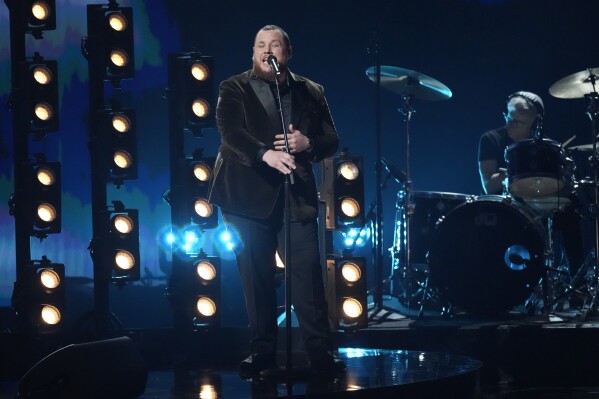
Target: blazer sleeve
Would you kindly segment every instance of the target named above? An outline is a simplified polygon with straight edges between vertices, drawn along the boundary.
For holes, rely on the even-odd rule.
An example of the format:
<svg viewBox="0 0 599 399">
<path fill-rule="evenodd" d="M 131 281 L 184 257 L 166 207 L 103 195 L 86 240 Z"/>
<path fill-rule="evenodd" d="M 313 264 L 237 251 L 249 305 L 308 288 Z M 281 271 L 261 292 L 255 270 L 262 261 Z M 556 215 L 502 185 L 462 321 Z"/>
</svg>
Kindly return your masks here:
<svg viewBox="0 0 599 399">
<path fill-rule="evenodd" d="M 218 130 L 221 136 L 222 145 L 228 150 L 226 152 L 235 154 L 237 159 L 245 165 L 250 166 L 256 162 L 257 154 L 266 145 L 248 132 L 246 114 L 246 108 L 244 102 L 244 91 L 239 82 L 231 80 L 225 80 L 220 84 L 219 95 L 216 112 L 216 122 Z"/>
<path fill-rule="evenodd" d="M 339 138 L 332 117 L 326 98 L 324 95 L 324 90 L 322 86 L 318 85 L 320 93 L 320 102 L 321 124 L 320 129 L 322 133 L 313 137 L 314 145 L 313 162 L 319 162 L 325 158 L 329 157 L 335 154 L 339 144 Z"/>
</svg>

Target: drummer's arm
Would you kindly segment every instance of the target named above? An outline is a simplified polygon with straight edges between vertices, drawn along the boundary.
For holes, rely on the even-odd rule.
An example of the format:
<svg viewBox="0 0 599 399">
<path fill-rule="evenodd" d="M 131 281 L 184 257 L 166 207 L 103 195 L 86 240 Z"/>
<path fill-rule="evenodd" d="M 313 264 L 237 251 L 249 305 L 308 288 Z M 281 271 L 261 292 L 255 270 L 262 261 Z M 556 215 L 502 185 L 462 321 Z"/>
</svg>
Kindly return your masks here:
<svg viewBox="0 0 599 399">
<path fill-rule="evenodd" d="M 499 169 L 497 160 L 492 159 L 488 160 L 479 161 L 479 172 L 483 188 L 486 194 L 502 194 L 503 190 L 503 181 L 506 176 L 505 171 Z"/>
</svg>

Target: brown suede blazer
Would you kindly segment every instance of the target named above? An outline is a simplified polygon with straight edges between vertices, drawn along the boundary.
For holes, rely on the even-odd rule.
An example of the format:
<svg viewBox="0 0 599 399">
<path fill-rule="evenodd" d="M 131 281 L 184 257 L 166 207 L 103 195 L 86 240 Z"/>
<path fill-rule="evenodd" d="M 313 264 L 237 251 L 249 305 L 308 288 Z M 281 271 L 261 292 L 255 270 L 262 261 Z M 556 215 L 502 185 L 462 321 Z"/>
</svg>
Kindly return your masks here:
<svg viewBox="0 0 599 399">
<path fill-rule="evenodd" d="M 276 134 L 280 134 L 282 127 L 276 105 L 268 85 L 257 84 L 258 80 L 247 71 L 221 82 L 216 115 L 217 128 L 221 136 L 221 144 L 215 165 L 209 198 L 210 202 L 226 211 L 254 218 L 265 218 L 270 215 L 275 205 L 285 176 L 257 158 L 260 150 L 273 145 Z M 313 151 L 294 154 L 297 166 L 294 172 L 294 183 L 291 187 L 290 205 L 293 220 L 307 220 L 316 218 L 318 211 L 317 191 L 312 164 L 334 154 L 337 149 L 339 140 L 324 94 L 323 86 L 288 71 L 291 88 L 291 121 L 285 121 L 287 127 L 290 123 L 313 141 Z"/>
</svg>

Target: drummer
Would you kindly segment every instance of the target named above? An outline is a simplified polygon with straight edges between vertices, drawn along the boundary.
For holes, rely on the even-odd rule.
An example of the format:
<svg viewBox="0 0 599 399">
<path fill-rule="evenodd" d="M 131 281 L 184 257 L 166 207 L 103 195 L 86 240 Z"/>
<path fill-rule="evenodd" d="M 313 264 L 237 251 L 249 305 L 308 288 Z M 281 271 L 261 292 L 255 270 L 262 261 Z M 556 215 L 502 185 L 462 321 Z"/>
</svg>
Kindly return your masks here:
<svg viewBox="0 0 599 399">
<path fill-rule="evenodd" d="M 506 163 L 504 155 L 505 149 L 513 143 L 531 138 L 536 127 L 536 120 L 538 115 L 544 113 L 544 105 L 542 99 L 535 93 L 524 91 L 519 91 L 510 95 L 507 100 L 507 112 L 504 113 L 505 125 L 487 132 L 481 136 L 478 150 L 479 172 L 483 189 L 485 194 L 503 194 L 503 183 L 506 177 Z"/>
<path fill-rule="evenodd" d="M 507 96 L 507 112 L 504 112 L 505 126 L 488 131 L 481 136 L 478 150 L 479 172 L 483 189 L 485 194 L 500 195 L 506 193 L 503 186 L 506 178 L 506 170 L 505 149 L 513 143 L 532 138 L 537 126 L 537 117 L 542 117 L 544 113 L 544 105 L 542 100 L 537 94 L 526 91 L 519 91 Z M 582 264 L 584 260 L 583 238 L 586 234 L 582 224 L 580 216 L 576 210 L 574 203 L 552 216 L 554 238 L 562 241 L 570 268 L 570 272 L 574 273 Z"/>
</svg>

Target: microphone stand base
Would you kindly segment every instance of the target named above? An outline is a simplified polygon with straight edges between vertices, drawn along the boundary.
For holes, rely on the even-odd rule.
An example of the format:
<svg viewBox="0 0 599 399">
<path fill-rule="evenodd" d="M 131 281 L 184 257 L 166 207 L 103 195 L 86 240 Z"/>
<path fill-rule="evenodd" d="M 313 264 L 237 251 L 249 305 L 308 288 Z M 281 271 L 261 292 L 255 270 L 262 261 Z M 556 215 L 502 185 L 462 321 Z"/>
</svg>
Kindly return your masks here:
<svg viewBox="0 0 599 399">
<path fill-rule="evenodd" d="M 296 367 L 294 366 L 290 368 L 286 366 L 278 366 L 265 370 L 260 373 L 260 378 L 277 382 L 295 382 L 314 379 L 314 378 L 318 377 L 318 373 L 314 370 L 307 367 Z"/>
</svg>

